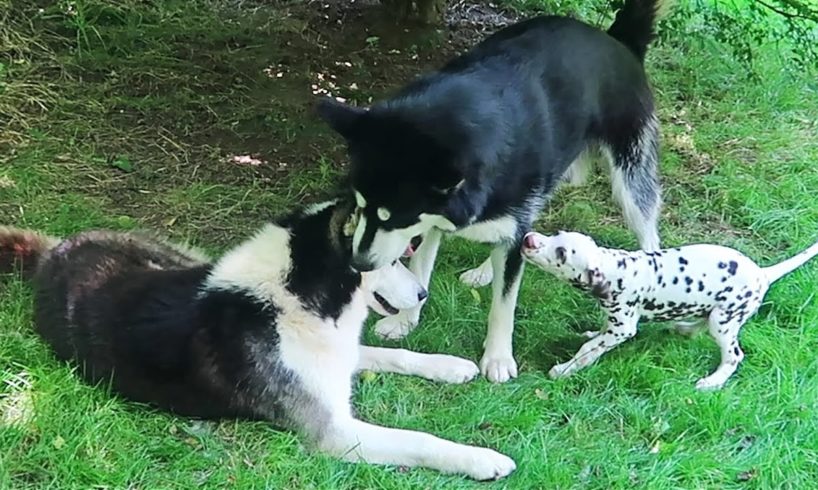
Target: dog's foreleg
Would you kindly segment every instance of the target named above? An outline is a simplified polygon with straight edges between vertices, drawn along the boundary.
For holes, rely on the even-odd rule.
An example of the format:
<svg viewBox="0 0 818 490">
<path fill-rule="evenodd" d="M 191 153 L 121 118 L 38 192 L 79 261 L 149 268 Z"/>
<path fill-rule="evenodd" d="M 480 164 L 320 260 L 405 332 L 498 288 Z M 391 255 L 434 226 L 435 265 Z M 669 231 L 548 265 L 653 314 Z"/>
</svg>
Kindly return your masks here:
<svg viewBox="0 0 818 490">
<path fill-rule="evenodd" d="M 471 361 L 454 356 L 441 354 L 426 354 L 400 349 L 361 346 L 358 370 L 366 369 L 377 372 L 385 372 L 422 377 L 434 381 L 449 383 L 464 383 L 474 378 L 479 372 L 477 365 Z"/>
<path fill-rule="evenodd" d="M 490 449 L 464 445 L 445 440 L 426 433 L 385 427 L 367 423 L 352 418 L 344 417 L 328 427 L 319 442 L 319 447 L 324 451 L 347 461 L 429 468 L 448 474 L 462 474 L 477 480 L 492 480 L 501 478 L 511 473 L 516 467 L 514 461 L 507 457 Z"/>
<path fill-rule="evenodd" d="M 424 288 L 428 290 L 429 283 L 442 236 L 442 231 L 433 228 L 425 234 L 419 247 L 410 260 L 409 268 Z M 402 310 L 398 314 L 380 319 L 375 326 L 375 331 L 381 338 L 390 339 L 399 339 L 404 337 L 417 326 L 422 306 L 425 304 L 425 300 L 415 307 L 407 310 Z"/>
<path fill-rule="evenodd" d="M 628 315 L 628 311 L 623 310 L 615 314 L 610 314 L 606 330 L 600 332 L 585 343 L 570 361 L 553 366 L 548 375 L 553 379 L 568 376 L 593 363 L 602 355 L 633 336 L 637 333 L 638 315 Z"/>
<path fill-rule="evenodd" d="M 492 302 L 489 315 L 487 335 L 484 345 L 484 353 L 480 363 L 481 371 L 491 382 L 505 382 L 517 376 L 517 364 L 513 357 L 513 342 L 514 316 L 524 265 L 518 249 L 513 246 L 503 245 L 498 245 L 491 252 L 491 261 L 494 274 L 492 285 Z"/>
</svg>

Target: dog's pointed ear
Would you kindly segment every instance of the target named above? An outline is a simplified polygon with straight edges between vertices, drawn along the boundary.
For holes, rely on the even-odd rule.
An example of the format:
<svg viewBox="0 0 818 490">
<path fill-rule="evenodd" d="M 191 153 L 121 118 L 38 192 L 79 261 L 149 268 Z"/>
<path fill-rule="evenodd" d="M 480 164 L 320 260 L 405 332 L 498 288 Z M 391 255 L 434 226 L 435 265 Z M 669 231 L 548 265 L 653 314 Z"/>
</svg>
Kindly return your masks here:
<svg viewBox="0 0 818 490">
<path fill-rule="evenodd" d="M 359 120 L 367 111 L 366 109 L 352 106 L 339 102 L 334 99 L 327 97 L 320 98 L 316 105 L 315 110 L 319 117 L 338 133 L 348 140 L 355 134 L 355 128 Z"/>
<path fill-rule="evenodd" d="M 610 299 L 611 295 L 611 283 L 607 279 L 605 275 L 601 272 L 599 268 L 590 268 L 586 270 L 586 279 L 589 290 L 592 295 L 599 299 Z"/>
</svg>

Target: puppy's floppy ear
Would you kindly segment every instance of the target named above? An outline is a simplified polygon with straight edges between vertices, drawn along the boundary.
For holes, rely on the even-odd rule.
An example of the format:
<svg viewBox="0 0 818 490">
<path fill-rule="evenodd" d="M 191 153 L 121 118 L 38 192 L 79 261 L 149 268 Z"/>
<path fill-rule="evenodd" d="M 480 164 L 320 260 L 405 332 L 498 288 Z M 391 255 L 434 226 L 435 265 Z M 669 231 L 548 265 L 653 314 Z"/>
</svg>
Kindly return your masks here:
<svg viewBox="0 0 818 490">
<path fill-rule="evenodd" d="M 611 295 L 611 283 L 607 280 L 605 275 L 597 268 L 589 269 L 585 272 L 587 284 L 592 295 L 599 299 L 609 299 Z"/>
<path fill-rule="evenodd" d="M 555 251 L 556 257 L 560 264 L 565 264 L 567 260 L 567 250 L 565 247 L 559 246 L 554 249 L 556 250 Z"/>
<path fill-rule="evenodd" d="M 367 112 L 366 109 L 356 107 L 345 104 L 328 97 L 322 97 L 316 104 L 315 110 L 319 117 L 337 132 L 345 138 L 350 139 L 354 134 L 355 127 L 361 116 Z"/>
</svg>

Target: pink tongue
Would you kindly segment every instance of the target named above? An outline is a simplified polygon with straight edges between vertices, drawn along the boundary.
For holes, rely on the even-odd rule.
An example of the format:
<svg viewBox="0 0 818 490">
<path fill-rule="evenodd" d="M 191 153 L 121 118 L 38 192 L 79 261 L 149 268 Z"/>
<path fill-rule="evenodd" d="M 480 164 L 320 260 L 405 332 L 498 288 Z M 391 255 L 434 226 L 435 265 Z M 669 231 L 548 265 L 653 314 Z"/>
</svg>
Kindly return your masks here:
<svg viewBox="0 0 818 490">
<path fill-rule="evenodd" d="M 413 256 L 414 252 L 413 246 L 410 244 L 409 244 L 403 254 L 404 257 L 409 257 Z"/>
</svg>

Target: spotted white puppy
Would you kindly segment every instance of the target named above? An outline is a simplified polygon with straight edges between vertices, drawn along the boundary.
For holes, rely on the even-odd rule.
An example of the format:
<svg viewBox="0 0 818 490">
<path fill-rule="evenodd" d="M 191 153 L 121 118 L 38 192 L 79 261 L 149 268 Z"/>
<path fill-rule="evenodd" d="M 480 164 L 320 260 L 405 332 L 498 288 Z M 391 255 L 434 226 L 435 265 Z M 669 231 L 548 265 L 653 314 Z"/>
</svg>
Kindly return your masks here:
<svg viewBox="0 0 818 490">
<path fill-rule="evenodd" d="M 738 342 L 739 330 L 757 311 L 770 285 L 818 254 L 818 243 L 797 255 L 774 266 L 763 268 L 738 251 L 718 245 L 698 244 L 652 252 L 616 250 L 600 247 L 588 236 L 578 233 L 560 231 L 557 235 L 547 236 L 535 232 L 527 233 L 521 252 L 526 261 L 589 292 L 598 298 L 607 314 L 607 326 L 598 332 L 585 332 L 589 339 L 570 361 L 554 366 L 549 373 L 552 378 L 567 376 L 592 363 L 603 354 L 636 334 L 639 318 L 660 321 L 692 319 L 696 321 L 678 322 L 677 327 L 686 334 L 692 332 L 702 320 L 707 320 L 709 331 L 721 349 L 721 363 L 715 371 L 697 382 L 696 387 L 701 390 L 719 389 L 735 371 L 744 356 Z"/>
</svg>

